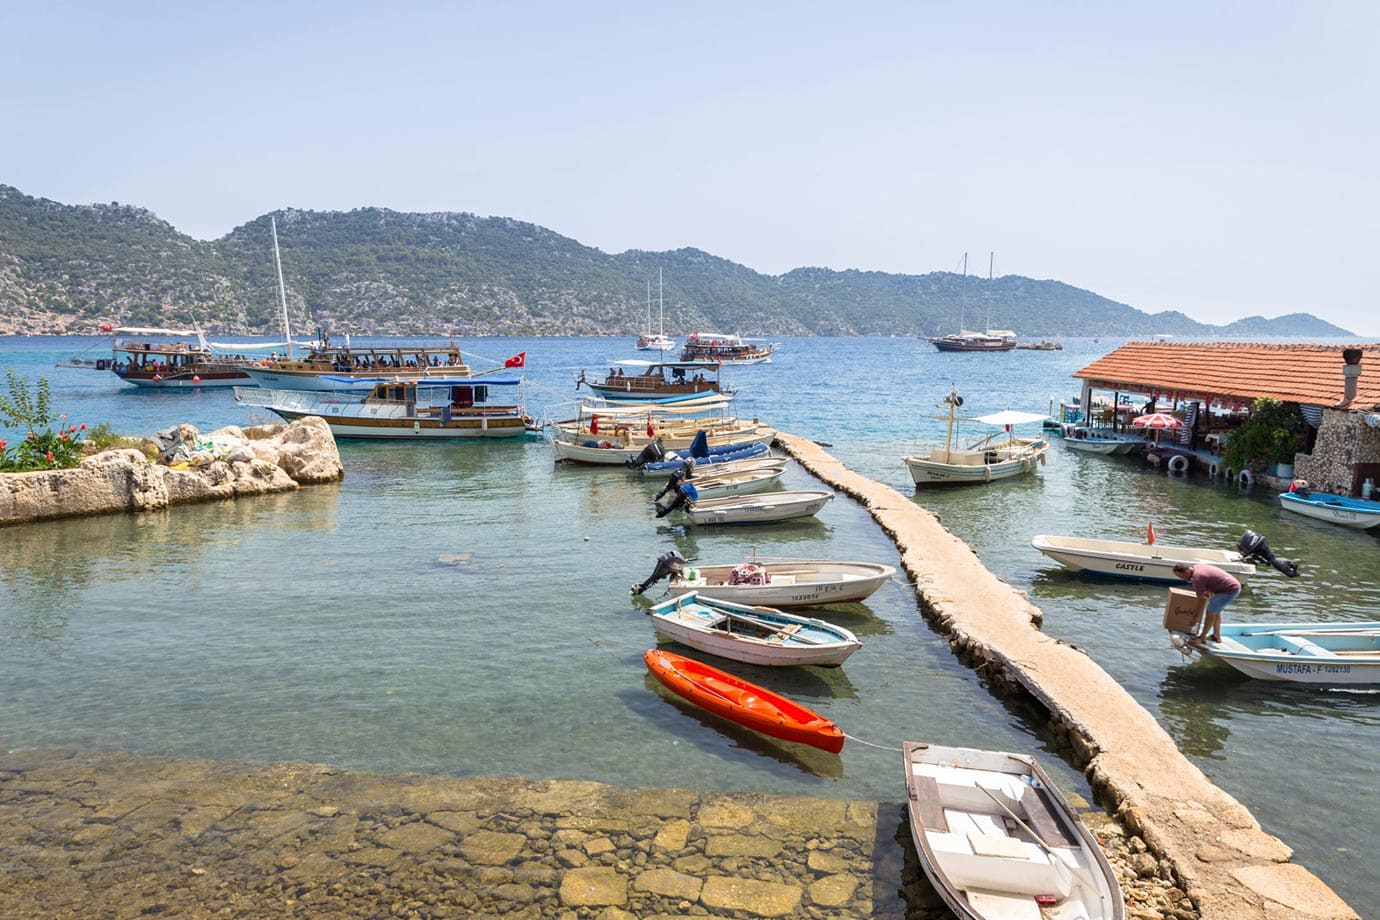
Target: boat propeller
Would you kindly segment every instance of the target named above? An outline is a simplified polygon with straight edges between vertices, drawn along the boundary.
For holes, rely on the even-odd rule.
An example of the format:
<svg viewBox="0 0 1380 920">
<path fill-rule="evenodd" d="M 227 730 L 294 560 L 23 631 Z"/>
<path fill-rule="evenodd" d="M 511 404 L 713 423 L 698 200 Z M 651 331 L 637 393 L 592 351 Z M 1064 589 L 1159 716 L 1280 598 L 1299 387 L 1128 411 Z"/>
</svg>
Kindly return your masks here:
<svg viewBox="0 0 1380 920">
<path fill-rule="evenodd" d="M 1298 577 L 1299 573 L 1298 565 L 1290 560 L 1276 558 L 1270 549 L 1265 538 L 1247 528 L 1240 537 L 1237 547 L 1244 561 L 1256 564 L 1269 565 L 1290 578 Z"/>
<path fill-rule="evenodd" d="M 631 592 L 634 597 L 646 591 L 650 586 L 660 580 L 669 576 L 678 576 L 682 574 L 687 563 L 684 557 L 677 551 L 671 550 L 661 555 L 652 574 L 643 583 L 631 586 Z"/>
</svg>

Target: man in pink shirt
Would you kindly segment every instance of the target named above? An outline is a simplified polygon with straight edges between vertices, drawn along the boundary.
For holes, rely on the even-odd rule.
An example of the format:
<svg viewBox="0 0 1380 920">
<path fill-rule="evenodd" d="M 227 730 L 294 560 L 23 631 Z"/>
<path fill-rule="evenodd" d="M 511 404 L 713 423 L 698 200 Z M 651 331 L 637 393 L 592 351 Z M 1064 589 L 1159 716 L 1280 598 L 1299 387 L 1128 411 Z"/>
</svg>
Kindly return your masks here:
<svg viewBox="0 0 1380 920">
<path fill-rule="evenodd" d="M 1199 642 L 1209 639 L 1214 642 L 1220 642 L 1221 614 L 1224 608 L 1238 596 L 1241 590 L 1241 584 L 1236 578 L 1218 567 L 1203 563 L 1192 565 L 1181 563 L 1173 567 L 1174 574 L 1181 579 L 1191 582 L 1194 592 L 1199 599 L 1199 613 L 1202 618 L 1202 624 L 1196 635 L 1191 638 L 1190 642 Z"/>
</svg>

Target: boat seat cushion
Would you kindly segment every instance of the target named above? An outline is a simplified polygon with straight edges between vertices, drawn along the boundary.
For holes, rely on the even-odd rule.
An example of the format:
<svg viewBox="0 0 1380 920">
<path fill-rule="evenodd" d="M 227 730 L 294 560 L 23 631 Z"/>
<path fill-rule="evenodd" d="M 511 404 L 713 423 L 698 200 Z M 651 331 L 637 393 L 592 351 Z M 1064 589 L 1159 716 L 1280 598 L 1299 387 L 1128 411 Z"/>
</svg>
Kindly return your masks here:
<svg viewBox="0 0 1380 920">
<path fill-rule="evenodd" d="M 1050 856 L 1038 845 L 1011 837 L 984 834 L 930 833 L 925 836 L 948 880 L 959 889 L 979 889 L 1030 896 L 1053 895 L 1062 898 L 1070 894 L 1072 878 L 1066 868 L 1053 862 Z"/>
</svg>

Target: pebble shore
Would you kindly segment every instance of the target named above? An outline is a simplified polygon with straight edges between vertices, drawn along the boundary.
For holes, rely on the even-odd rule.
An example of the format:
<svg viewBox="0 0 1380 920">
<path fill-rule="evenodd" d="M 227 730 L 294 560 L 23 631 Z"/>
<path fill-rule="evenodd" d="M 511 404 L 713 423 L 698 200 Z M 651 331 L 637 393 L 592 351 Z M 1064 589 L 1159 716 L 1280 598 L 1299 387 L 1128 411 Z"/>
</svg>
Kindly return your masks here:
<svg viewBox="0 0 1380 920">
<path fill-rule="evenodd" d="M 572 920 L 679 917 L 948 918 L 917 864 L 901 804 L 668 789 L 626 789 L 590 782 L 363 774 L 310 764 L 252 765 L 107 753 L 19 751 L 0 754 L 0 916 L 60 918 L 261 918 L 552 918 Z M 1130 920 L 1197 917 L 1185 895 L 1157 877 L 1159 866 L 1138 840 L 1097 811 L 1084 815 L 1103 843 L 1126 891 Z"/>
</svg>

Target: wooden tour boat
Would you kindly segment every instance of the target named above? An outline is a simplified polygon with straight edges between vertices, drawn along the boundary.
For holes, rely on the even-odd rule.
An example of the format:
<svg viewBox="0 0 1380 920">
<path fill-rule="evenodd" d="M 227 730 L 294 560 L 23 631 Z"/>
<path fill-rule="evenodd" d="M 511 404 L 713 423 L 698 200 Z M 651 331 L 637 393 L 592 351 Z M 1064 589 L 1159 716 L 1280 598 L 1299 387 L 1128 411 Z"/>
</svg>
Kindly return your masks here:
<svg viewBox="0 0 1380 920">
<path fill-rule="evenodd" d="M 687 338 L 681 354 L 681 361 L 708 361 L 726 365 L 755 364 L 770 362 L 776 343 L 759 344 L 736 335 L 694 332 Z"/>
<path fill-rule="evenodd" d="M 692 361 L 688 362 L 656 362 L 637 360 L 617 361 L 603 380 L 591 378 L 583 370 L 576 382 L 577 390 L 582 384 L 602 398 L 610 400 L 660 403 L 665 402 L 671 403 L 722 392 L 719 376 L 720 366 L 717 362 Z"/>
<path fill-rule="evenodd" d="M 1043 437 L 1031 439 L 1017 438 L 1009 431 L 1013 425 L 1044 420 L 1043 414 L 1006 411 L 974 419 L 959 419 L 957 411 L 964 401 L 955 390 L 943 399 L 949 410 L 947 418 L 948 425 L 945 446 L 931 449 L 928 454 L 902 458 L 917 485 L 976 484 L 990 482 L 1032 472 L 1039 463 L 1045 462 L 1048 443 Z M 963 449 L 954 448 L 955 423 L 960 421 L 975 421 L 1004 428 Z"/>
<path fill-rule="evenodd" d="M 775 738 L 805 744 L 836 754 L 843 749 L 845 736 L 835 723 L 804 706 L 762 687 L 701 662 L 659 649 L 652 649 L 643 654 L 646 667 L 663 686 L 695 705 L 745 727 Z"/>
</svg>

